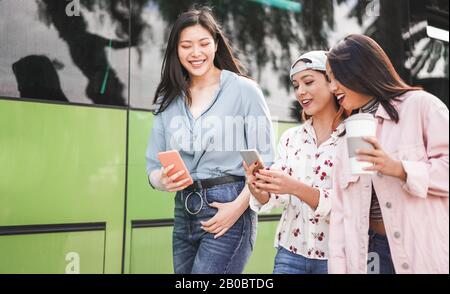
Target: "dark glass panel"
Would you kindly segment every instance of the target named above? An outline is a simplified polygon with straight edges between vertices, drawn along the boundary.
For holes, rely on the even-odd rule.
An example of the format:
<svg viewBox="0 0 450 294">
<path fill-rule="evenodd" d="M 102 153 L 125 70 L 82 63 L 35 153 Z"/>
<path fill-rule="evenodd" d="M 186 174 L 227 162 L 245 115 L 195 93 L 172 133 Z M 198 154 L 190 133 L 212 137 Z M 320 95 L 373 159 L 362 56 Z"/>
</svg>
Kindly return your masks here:
<svg viewBox="0 0 450 294">
<path fill-rule="evenodd" d="M 448 107 L 449 103 L 449 43 L 435 38 L 430 37 L 427 30 L 432 26 L 439 29 L 444 33 L 446 32 L 448 41 L 448 25 L 449 3 L 447 0 L 411 0 L 411 21 L 409 33 L 406 38 L 409 42 L 411 48 L 408 53 L 408 58 L 406 63 L 411 74 L 411 79 L 413 84 L 422 86 L 426 90 L 435 95 L 445 102 Z"/>
<path fill-rule="evenodd" d="M 409 71 L 405 66 L 407 44 L 402 37 L 408 30 L 409 17 L 407 0 L 379 0 L 374 1 L 356 0 L 300 0 L 296 1 L 274 0 L 247 0 L 243 1 L 225 0 L 210 1 L 176 0 L 131 0 L 139 23 L 145 24 L 143 29 L 139 26 L 141 43 L 131 50 L 131 106 L 137 108 L 151 109 L 153 96 L 160 78 L 161 64 L 169 29 L 180 13 L 195 4 L 206 4 L 212 6 L 250 74 L 261 86 L 266 96 L 271 112 L 275 119 L 286 121 L 293 121 L 299 118 L 299 106 L 290 87 L 289 70 L 291 63 L 301 52 L 317 49 L 328 49 L 350 33 L 363 33 L 373 37 L 382 44 L 404 78 L 409 80 Z"/>
<path fill-rule="evenodd" d="M 84 0 L 73 1 L 59 0 L 0 0 L 0 97 L 18 97 L 44 100 L 65 101 L 79 103 L 124 106 L 128 104 L 128 61 L 130 40 L 129 33 L 129 0 L 114 1 L 100 0 L 96 1 Z"/>
</svg>

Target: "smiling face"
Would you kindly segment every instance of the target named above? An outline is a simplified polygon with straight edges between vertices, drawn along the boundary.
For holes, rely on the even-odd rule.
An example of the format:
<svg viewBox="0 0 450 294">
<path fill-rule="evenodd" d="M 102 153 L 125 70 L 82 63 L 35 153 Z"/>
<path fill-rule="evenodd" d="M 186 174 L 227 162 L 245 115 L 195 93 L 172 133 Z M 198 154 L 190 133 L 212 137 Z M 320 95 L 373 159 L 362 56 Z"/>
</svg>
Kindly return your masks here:
<svg viewBox="0 0 450 294">
<path fill-rule="evenodd" d="M 292 82 L 294 89 L 296 98 L 301 105 L 305 113 L 309 116 L 313 116 L 321 112 L 329 107 L 334 107 L 333 95 L 330 93 L 328 81 L 323 73 L 313 70 L 306 70 L 295 74 L 292 78 Z"/>
<path fill-rule="evenodd" d="M 328 62 L 326 66 L 327 70 L 327 74 L 330 80 L 330 90 L 337 98 L 340 105 L 348 112 L 361 108 L 363 106 L 373 99 L 371 96 L 356 92 L 346 87 L 339 82 L 335 77 L 331 69 L 331 67 Z"/>
<path fill-rule="evenodd" d="M 195 25 L 186 28 L 181 32 L 178 45 L 178 56 L 182 65 L 187 71 L 191 77 L 203 77 L 214 68 L 214 60 L 217 49 L 217 45 L 211 33 L 200 25 Z"/>
</svg>

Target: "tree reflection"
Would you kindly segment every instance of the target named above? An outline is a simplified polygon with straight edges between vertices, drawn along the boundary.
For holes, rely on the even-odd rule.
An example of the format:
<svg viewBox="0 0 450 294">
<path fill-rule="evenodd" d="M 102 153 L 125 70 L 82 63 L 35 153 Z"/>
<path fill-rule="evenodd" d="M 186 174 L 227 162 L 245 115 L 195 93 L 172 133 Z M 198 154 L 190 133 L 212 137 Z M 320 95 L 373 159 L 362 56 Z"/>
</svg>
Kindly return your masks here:
<svg viewBox="0 0 450 294">
<path fill-rule="evenodd" d="M 40 15 L 48 25 L 53 24 L 61 38 L 67 43 L 71 57 L 74 63 L 81 71 L 88 80 L 88 85 L 86 89 L 86 94 L 95 104 L 116 105 L 127 105 L 126 101 L 123 95 L 124 86 L 117 76 L 116 72 L 111 67 L 107 55 L 107 50 L 125 48 L 129 46 L 129 40 L 110 39 L 88 32 L 86 22 L 83 16 L 69 17 L 66 14 L 66 6 L 68 2 L 55 0 L 37 0 L 39 5 Z M 119 11 L 119 5 L 113 7 L 111 1 L 109 12 L 121 25 L 119 26 L 118 35 L 123 36 L 127 35 L 128 30 L 125 30 L 128 22 Z M 85 0 L 80 3 L 92 9 L 92 1 Z M 100 1 L 101 5 L 108 1 Z"/>
<path fill-rule="evenodd" d="M 246 62 L 251 74 L 258 79 L 266 65 L 270 65 L 278 75 L 281 83 L 286 89 L 290 88 L 288 70 L 293 58 L 293 53 L 301 50 L 320 49 L 328 47 L 328 27 L 333 27 L 333 2 L 328 0 L 318 0 L 312 1 L 308 0 L 296 1 L 301 3 L 302 9 L 300 13 L 295 13 L 288 10 L 267 7 L 252 1 L 219 0 L 174 0 L 170 1 L 162 0 L 147 0 L 157 4 L 163 18 L 170 26 L 182 12 L 195 5 L 207 5 L 213 7 L 216 15 L 222 24 L 227 34 L 238 49 L 242 60 Z"/>
<path fill-rule="evenodd" d="M 331 33 L 335 33 L 335 24 L 341 20 L 335 19 L 336 5 L 345 4 L 351 6 L 347 18 L 355 19 L 360 26 L 366 25 L 365 34 L 371 36 L 381 44 L 393 61 L 401 76 L 407 80 L 416 80 L 418 74 L 425 65 L 432 72 L 437 61 L 444 55 L 446 58 L 448 78 L 448 46 L 431 40 L 417 56 L 408 51 L 408 43 L 413 47 L 427 37 L 423 30 L 405 36 L 404 29 L 409 27 L 406 8 L 412 0 L 379 0 L 381 18 L 367 14 L 367 7 L 374 1 L 362 0 L 296 0 L 303 7 L 299 13 L 287 10 L 268 7 L 252 1 L 220 0 L 80 0 L 81 5 L 89 11 L 99 9 L 118 24 L 115 31 L 117 38 L 113 40 L 88 32 L 86 22 L 82 16 L 73 18 L 65 17 L 64 9 L 67 2 L 58 0 L 37 0 L 41 5 L 40 13 L 48 24 L 53 24 L 60 34 L 62 39 L 67 42 L 73 60 L 90 82 L 85 93 L 96 103 L 123 105 L 127 103 L 122 95 L 124 86 L 111 68 L 108 75 L 106 91 L 102 93 L 102 86 L 105 82 L 105 72 L 110 68 L 106 52 L 108 47 L 117 48 L 134 47 L 139 51 L 143 42 L 152 42 L 144 34 L 145 28 L 151 28 L 151 23 L 144 18 L 144 9 L 149 5 L 156 6 L 166 25 L 166 36 L 179 14 L 196 5 L 207 5 L 213 7 L 226 32 L 238 50 L 238 54 L 249 70 L 249 74 L 260 80 L 263 70 L 269 68 L 278 79 L 280 86 L 290 93 L 289 66 L 297 53 L 317 49 L 327 49 L 334 45 L 329 43 Z M 295 103 L 292 118 L 299 118 L 299 105 Z M 409 58 L 413 58 L 410 72 L 403 62 Z M 440 0 L 430 0 L 446 3 L 448 12 L 448 2 Z M 366 24 L 372 19 L 372 23 Z"/>
<path fill-rule="evenodd" d="M 448 89 L 449 65 L 448 61 L 449 57 L 448 44 L 436 39 L 429 38 L 426 31 L 427 8 L 437 11 L 445 18 L 448 26 L 449 1 L 445 0 L 379 0 L 380 15 L 366 29 L 363 33 L 373 38 L 382 45 L 397 70 L 404 80 L 412 84 L 421 86 L 441 99 L 448 105 L 449 96 Z M 368 1 L 357 1 L 347 17 L 356 17 L 360 26 L 369 17 L 365 11 Z M 444 59 L 444 73 L 437 68 L 438 61 Z M 355 2 L 351 0 L 337 0 L 338 3 Z M 435 77 L 423 77 L 423 75 L 430 75 Z M 418 20 L 416 15 L 421 15 Z"/>
</svg>

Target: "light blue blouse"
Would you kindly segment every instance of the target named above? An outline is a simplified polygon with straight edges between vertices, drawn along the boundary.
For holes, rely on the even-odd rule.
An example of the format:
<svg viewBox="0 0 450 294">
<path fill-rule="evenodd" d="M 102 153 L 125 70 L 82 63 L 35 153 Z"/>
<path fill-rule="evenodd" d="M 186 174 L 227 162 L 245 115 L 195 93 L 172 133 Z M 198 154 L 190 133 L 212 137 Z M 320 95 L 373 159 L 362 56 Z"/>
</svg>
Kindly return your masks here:
<svg viewBox="0 0 450 294">
<path fill-rule="evenodd" d="M 219 177 L 229 175 L 244 176 L 245 172 L 242 166 L 242 160 L 239 151 L 245 149 L 254 149 L 258 150 L 266 166 L 270 166 L 274 159 L 274 133 L 269 110 L 261 90 L 255 82 L 229 71 L 222 70 L 220 80 L 220 85 L 210 106 L 196 120 L 192 115 L 183 96 L 178 97 L 166 110 L 154 117 L 153 127 L 146 152 L 148 176 L 152 171 L 162 168 L 157 158 L 159 152 L 171 150 L 178 150 L 194 180 L 198 180 Z"/>
</svg>

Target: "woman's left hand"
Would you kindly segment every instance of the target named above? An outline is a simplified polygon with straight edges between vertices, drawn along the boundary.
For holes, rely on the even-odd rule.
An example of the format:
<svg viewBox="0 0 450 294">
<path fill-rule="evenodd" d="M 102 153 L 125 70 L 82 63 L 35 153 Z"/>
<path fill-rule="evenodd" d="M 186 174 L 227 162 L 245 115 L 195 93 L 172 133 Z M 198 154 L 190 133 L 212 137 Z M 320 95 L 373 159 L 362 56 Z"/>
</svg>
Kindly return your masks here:
<svg viewBox="0 0 450 294">
<path fill-rule="evenodd" d="M 263 170 L 263 169 L 257 172 L 256 177 L 259 181 L 255 183 L 256 187 L 261 190 L 266 192 L 280 195 L 285 194 L 295 194 L 295 191 L 298 189 L 299 181 L 293 177 L 289 176 L 283 172 L 279 171 Z"/>
<path fill-rule="evenodd" d="M 375 171 L 380 173 L 384 175 L 396 177 L 401 179 L 405 181 L 407 176 L 401 161 L 393 159 L 386 154 L 381 147 L 376 137 L 364 137 L 364 141 L 365 140 L 373 145 L 375 149 L 374 150 L 364 149 L 357 150 L 356 153 L 358 154 L 357 161 L 368 162 L 375 164 L 372 167 L 364 168 L 364 170 L 369 171 Z"/>
<path fill-rule="evenodd" d="M 202 229 L 214 235 L 214 240 L 224 235 L 236 222 L 243 213 L 246 208 L 242 211 L 241 206 L 237 201 L 233 201 L 226 203 L 221 203 L 215 202 L 210 204 L 210 206 L 218 209 L 216 215 L 209 220 L 205 222 L 201 222 Z"/>
</svg>

